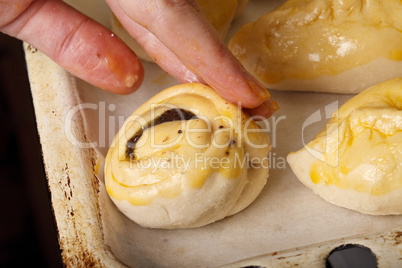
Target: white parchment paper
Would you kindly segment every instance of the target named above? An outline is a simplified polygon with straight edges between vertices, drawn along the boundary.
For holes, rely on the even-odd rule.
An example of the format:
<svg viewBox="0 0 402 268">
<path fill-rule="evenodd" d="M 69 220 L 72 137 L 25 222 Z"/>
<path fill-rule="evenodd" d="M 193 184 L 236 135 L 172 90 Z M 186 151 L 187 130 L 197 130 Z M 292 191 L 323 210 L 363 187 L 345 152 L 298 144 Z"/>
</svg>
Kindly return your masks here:
<svg viewBox="0 0 402 268">
<path fill-rule="evenodd" d="M 340 238 L 359 235 L 387 230 L 402 225 L 402 216 L 370 216 L 335 206 L 323 200 L 299 182 L 285 161 L 286 156 L 289 152 L 298 150 L 318 133 L 326 123 L 333 110 L 343 104 L 352 95 L 282 92 L 271 91 L 272 98 L 280 104 L 280 110 L 266 122 L 266 127 L 271 139 L 273 149 L 270 155 L 270 176 L 267 184 L 261 194 L 251 206 L 235 215 L 204 227 L 192 229 L 164 230 L 142 228 L 131 221 L 118 211 L 109 198 L 101 182 L 100 199 L 105 240 L 116 257 L 129 266 L 138 267 L 215 267 L 247 258 L 267 253 L 304 246 Z M 177 83 L 153 63 L 144 63 L 146 75 L 142 87 L 134 94 L 127 96 L 120 96 L 108 93 L 78 80 L 78 86 L 87 125 L 87 135 L 101 155 L 105 156 L 112 138 L 127 117 L 140 105 L 162 89 Z M 243 24 L 256 18 L 274 8 L 284 1 L 261 1 L 251 0 L 249 6 L 242 17 L 234 25 L 229 36 Z M 104 17 L 105 12 L 98 10 L 94 13 L 86 7 L 79 7 L 96 19 L 100 14 Z"/>
</svg>

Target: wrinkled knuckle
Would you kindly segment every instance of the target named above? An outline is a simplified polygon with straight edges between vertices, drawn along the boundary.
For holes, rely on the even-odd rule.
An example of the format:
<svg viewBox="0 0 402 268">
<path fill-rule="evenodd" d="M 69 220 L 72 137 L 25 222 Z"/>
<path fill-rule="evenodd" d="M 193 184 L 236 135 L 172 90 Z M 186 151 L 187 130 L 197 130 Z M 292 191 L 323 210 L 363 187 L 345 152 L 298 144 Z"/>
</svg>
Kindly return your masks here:
<svg viewBox="0 0 402 268">
<path fill-rule="evenodd" d="M 133 13 L 132 8 L 125 8 L 125 9 L 137 23 L 150 30 L 154 27 L 156 27 L 167 20 L 171 19 L 173 17 L 180 17 L 181 14 L 189 11 L 189 8 L 192 8 L 191 4 L 188 1 L 184 0 L 137 0 L 136 4 L 137 12 Z"/>
<path fill-rule="evenodd" d="M 64 57 L 66 55 L 71 55 L 69 56 L 76 54 L 78 50 L 79 51 L 82 44 L 82 42 L 77 41 L 75 37 L 80 30 L 89 20 L 90 19 L 84 19 L 74 27 L 67 32 L 60 40 L 58 40 L 54 48 L 53 53 L 53 59 L 57 60 Z"/>
<path fill-rule="evenodd" d="M 172 14 L 173 13 L 179 15 L 179 13 L 188 10 L 189 5 L 187 1 L 185 0 L 158 0 L 158 5 L 157 9 L 160 16 L 158 17 L 162 18 L 166 17 Z"/>
<path fill-rule="evenodd" d="M 188 2 L 185 0 L 160 0 L 158 1 L 162 4 L 161 5 L 168 8 L 173 6 L 177 7 L 177 6 L 181 7 L 179 6 L 184 6 L 188 5 Z"/>
<path fill-rule="evenodd" d="M 8 25 L 14 21 L 28 8 L 32 1 L 33 0 L 25 0 L 21 1 L 21 0 L 17 1 L 15 0 L 13 1 L 1 1 L 0 6 L 0 29 Z"/>
<path fill-rule="evenodd" d="M 188 5 L 188 2 L 185 0 L 158 0 L 150 1 L 138 0 L 138 5 L 143 8 L 147 11 L 152 13 L 153 12 L 163 12 L 167 11 L 168 12 L 174 8 L 183 7 Z"/>
</svg>

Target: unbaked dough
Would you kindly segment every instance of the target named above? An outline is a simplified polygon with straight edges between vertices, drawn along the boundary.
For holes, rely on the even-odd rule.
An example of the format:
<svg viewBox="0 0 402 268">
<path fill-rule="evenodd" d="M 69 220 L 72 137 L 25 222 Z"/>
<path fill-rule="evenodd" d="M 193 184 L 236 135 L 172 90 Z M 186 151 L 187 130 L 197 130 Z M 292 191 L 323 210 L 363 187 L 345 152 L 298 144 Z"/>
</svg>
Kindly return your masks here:
<svg viewBox="0 0 402 268">
<path fill-rule="evenodd" d="M 294 153 L 290 153 L 287 158 L 289 164 L 299 180 L 327 201 L 340 206 L 369 214 L 383 215 L 394 214 L 402 214 L 402 77 L 379 84 L 366 90 L 349 100 L 336 111 L 326 126 L 317 136 L 302 149 Z"/>
<path fill-rule="evenodd" d="M 268 13 L 252 23 L 243 26 L 229 42 L 229 48 L 245 67 L 249 71 L 258 78 L 267 88 L 283 90 L 328 92 L 339 93 L 356 93 L 381 82 L 402 76 L 402 1 L 360 0 L 289 0 L 273 11 Z"/>
<path fill-rule="evenodd" d="M 106 189 L 116 206 L 130 219 L 142 226 L 156 228 L 186 228 L 203 226 L 239 212 L 252 203 L 262 190 L 268 178 L 268 154 L 270 150 L 270 142 L 267 133 L 257 125 L 255 121 L 246 114 L 237 106 L 222 99 L 216 91 L 209 87 L 198 83 L 191 83 L 174 86 L 163 91 L 152 98 L 135 111 L 125 122 L 114 139 L 106 157 L 105 172 Z"/>
</svg>

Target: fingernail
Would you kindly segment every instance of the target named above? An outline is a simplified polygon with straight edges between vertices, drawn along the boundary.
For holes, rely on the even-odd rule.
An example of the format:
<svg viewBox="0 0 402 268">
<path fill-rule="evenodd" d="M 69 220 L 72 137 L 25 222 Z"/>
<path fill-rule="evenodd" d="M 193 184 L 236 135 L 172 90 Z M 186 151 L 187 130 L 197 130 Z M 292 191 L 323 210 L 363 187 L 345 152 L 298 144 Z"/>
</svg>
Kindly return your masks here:
<svg viewBox="0 0 402 268">
<path fill-rule="evenodd" d="M 249 109 L 245 109 L 250 115 L 255 116 L 257 117 L 253 118 L 258 121 L 262 119 L 260 117 L 268 118 L 274 114 L 279 108 L 278 103 L 270 99 L 268 99 L 259 106 L 255 108 Z"/>
<path fill-rule="evenodd" d="M 247 82 L 247 83 L 249 87 L 257 97 L 263 100 L 265 100 L 269 99 L 270 95 L 268 91 L 257 79 L 244 69 L 243 70 L 243 76 Z"/>
<path fill-rule="evenodd" d="M 274 114 L 279 108 L 277 102 L 271 100 L 271 99 L 267 99 L 261 106 L 262 106 L 261 113 L 261 115 L 265 117 L 266 118 L 268 118 Z"/>
<path fill-rule="evenodd" d="M 272 112 L 272 113 L 278 110 L 279 108 L 279 106 L 277 102 L 270 99 L 269 98 L 266 102 L 265 100 L 265 104 L 267 105 L 267 109 L 268 107 Z"/>
</svg>

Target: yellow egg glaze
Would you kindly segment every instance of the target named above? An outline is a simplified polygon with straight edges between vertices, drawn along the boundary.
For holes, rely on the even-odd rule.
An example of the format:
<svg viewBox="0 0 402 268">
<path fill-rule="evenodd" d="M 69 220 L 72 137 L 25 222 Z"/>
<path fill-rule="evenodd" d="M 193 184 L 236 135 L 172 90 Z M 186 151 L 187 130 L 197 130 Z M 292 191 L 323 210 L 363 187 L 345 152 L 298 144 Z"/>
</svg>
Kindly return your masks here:
<svg viewBox="0 0 402 268">
<path fill-rule="evenodd" d="M 288 79 L 312 79 L 325 75 L 335 75 L 353 68 L 364 65 L 380 58 L 388 59 L 392 61 L 402 61 L 402 1 L 398 0 L 289 0 L 275 10 L 263 16 L 255 22 L 245 25 L 232 39 L 229 44 L 229 48 L 244 65 L 249 70 L 267 84 L 275 84 Z"/>
<path fill-rule="evenodd" d="M 229 146 L 231 141 L 241 144 L 237 135 L 232 127 L 226 122 L 225 118 L 216 118 L 219 114 L 213 103 L 208 99 L 192 94 L 183 94 L 178 97 L 171 97 L 140 116 L 141 120 L 149 121 L 166 111 L 170 109 L 179 107 L 194 110 L 190 107 L 197 107 L 197 113 L 201 113 L 202 117 L 185 121 L 173 121 L 160 124 L 145 130 L 138 141 L 134 159 L 126 158 L 126 138 L 130 138 L 141 128 L 141 124 L 129 118 L 128 120 L 134 127 L 126 125 L 127 131 L 116 149 L 112 151 L 110 169 L 107 169 L 113 179 L 108 181 L 108 191 L 111 196 L 119 200 L 128 200 L 135 205 L 145 205 L 150 203 L 154 197 L 174 198 L 181 193 L 183 187 L 189 187 L 201 188 L 206 180 L 213 172 L 217 172 L 228 179 L 237 179 L 241 173 L 240 165 L 235 165 L 234 155 L 244 153 L 241 146 Z M 186 181 L 182 182 L 179 178 L 181 174 L 186 174 Z M 146 195 L 141 194 L 146 190 Z"/>
<path fill-rule="evenodd" d="M 398 189 L 402 189 L 402 78 L 388 81 L 366 90 L 348 101 L 336 112 L 324 130 L 311 142 L 307 146 L 323 152 L 319 160 L 314 161 L 310 169 L 310 176 L 313 183 L 318 184 L 334 185 L 344 189 L 352 189 L 358 192 L 371 194 L 376 196 L 383 195 Z"/>
<path fill-rule="evenodd" d="M 245 159 L 266 158 L 270 149 L 268 135 L 260 131 L 257 124 L 238 107 L 225 101 L 212 89 L 200 84 L 195 83 L 172 87 L 160 93 L 143 105 L 127 119 L 113 141 L 106 158 L 105 171 L 105 179 L 107 192 L 115 202 L 127 201 L 131 208 L 157 210 L 155 218 L 162 217 L 160 224 L 143 224 L 152 227 L 159 226 L 165 228 L 164 220 L 175 226 L 183 226 L 191 217 L 184 212 L 177 213 L 178 220 L 174 221 L 175 209 L 197 211 L 196 207 L 205 202 L 206 208 L 199 208 L 200 212 L 193 217 L 191 226 L 210 222 L 239 211 L 251 203 L 261 190 L 266 181 L 268 174 L 268 167 L 254 168 L 244 164 Z M 155 122 L 170 109 L 180 109 L 191 112 L 194 116 L 185 120 L 167 121 L 152 126 L 149 122 Z M 141 133 L 131 154 L 127 154 L 127 143 L 137 134 Z M 253 183 L 258 189 L 248 192 Z M 206 200 L 199 200 L 202 196 Z M 198 221 L 200 217 L 205 219 Z"/>
<path fill-rule="evenodd" d="M 175 86 L 167 89 L 156 95 L 136 110 L 125 122 L 113 141 L 105 161 L 105 182 L 107 191 L 112 200 L 125 215 L 142 226 L 156 228 L 186 228 L 202 226 L 236 213 L 242 210 L 254 201 L 266 183 L 268 175 L 268 168 L 263 161 L 267 159 L 270 148 L 268 135 L 259 128 L 257 124 L 238 107 L 222 99 L 216 91 L 204 85 L 193 83 Z M 248 159 L 253 161 L 260 159 L 261 165 L 248 165 Z"/>
</svg>

